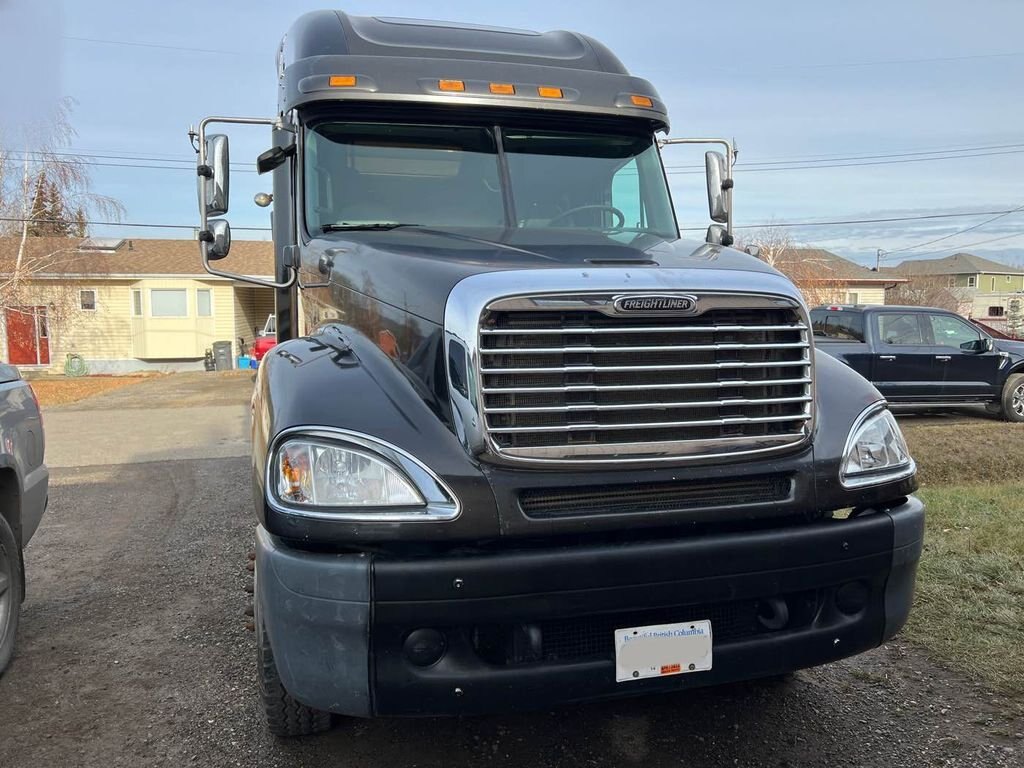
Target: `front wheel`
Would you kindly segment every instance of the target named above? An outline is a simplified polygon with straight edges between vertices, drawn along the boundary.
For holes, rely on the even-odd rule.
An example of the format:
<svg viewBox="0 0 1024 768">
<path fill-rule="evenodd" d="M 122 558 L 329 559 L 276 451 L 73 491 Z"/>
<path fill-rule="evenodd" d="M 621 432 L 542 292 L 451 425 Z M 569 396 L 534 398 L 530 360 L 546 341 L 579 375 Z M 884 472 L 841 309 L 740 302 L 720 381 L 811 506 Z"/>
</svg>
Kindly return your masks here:
<svg viewBox="0 0 1024 768">
<path fill-rule="evenodd" d="M 1007 421 L 1020 423 L 1024 421 L 1024 374 L 1015 374 L 1009 377 L 1003 389 L 1002 398 L 1002 415 Z"/>
<path fill-rule="evenodd" d="M 268 729 L 274 736 L 288 737 L 309 735 L 329 730 L 331 726 L 331 714 L 304 705 L 291 696 L 282 684 L 275 662 L 271 646 L 259 611 L 258 579 L 254 589 L 254 618 L 257 646 L 257 660 L 260 696 Z"/>
<path fill-rule="evenodd" d="M 21 548 L 12 530 L 4 517 L 0 515 L 0 676 L 4 672 L 13 654 L 15 638 L 19 622 L 20 606 L 23 593 L 23 576 Z"/>
</svg>

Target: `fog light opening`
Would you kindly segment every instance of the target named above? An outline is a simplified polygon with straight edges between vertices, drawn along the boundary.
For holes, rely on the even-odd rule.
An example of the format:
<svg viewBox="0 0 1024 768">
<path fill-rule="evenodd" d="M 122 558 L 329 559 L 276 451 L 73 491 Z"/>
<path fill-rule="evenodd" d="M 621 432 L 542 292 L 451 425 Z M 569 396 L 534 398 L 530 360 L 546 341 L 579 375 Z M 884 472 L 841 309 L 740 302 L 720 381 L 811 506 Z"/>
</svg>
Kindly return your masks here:
<svg viewBox="0 0 1024 768">
<path fill-rule="evenodd" d="M 774 597 L 760 600 L 757 606 L 757 618 L 762 627 L 768 630 L 775 631 L 783 628 L 789 623 L 789 607 L 783 598 Z"/>
<path fill-rule="evenodd" d="M 425 667 L 435 664 L 442 658 L 446 650 L 446 639 L 444 634 L 434 629 L 423 628 L 414 630 L 406 637 L 404 644 L 404 652 L 407 659 L 416 666 Z"/>
<path fill-rule="evenodd" d="M 835 594 L 835 603 L 838 610 L 848 616 L 854 616 L 862 612 L 866 607 L 870 591 L 868 585 L 861 581 L 847 583 L 838 588 Z"/>
</svg>

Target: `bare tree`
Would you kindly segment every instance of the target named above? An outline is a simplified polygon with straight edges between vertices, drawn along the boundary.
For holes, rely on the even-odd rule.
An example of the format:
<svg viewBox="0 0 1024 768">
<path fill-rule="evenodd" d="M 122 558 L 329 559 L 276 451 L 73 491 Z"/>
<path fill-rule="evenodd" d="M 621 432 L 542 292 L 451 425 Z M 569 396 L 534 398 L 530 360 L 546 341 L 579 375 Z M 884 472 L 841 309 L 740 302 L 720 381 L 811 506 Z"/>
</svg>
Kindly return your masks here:
<svg viewBox="0 0 1024 768">
<path fill-rule="evenodd" d="M 92 192 L 89 171 L 89 158 L 62 152 L 69 146 L 75 134 L 70 122 L 73 101 L 67 98 L 58 104 L 53 114 L 35 124 L 23 126 L 20 140 L 0 135 L 0 298 L 0 307 L 17 311 L 28 307 L 33 313 L 45 312 L 45 323 L 48 330 L 72 321 L 78 309 L 77 290 L 65 281 L 39 280 L 44 275 L 68 272 L 69 261 L 84 257 L 77 249 L 78 237 L 86 236 L 86 221 L 94 214 L 115 220 L 123 216 L 124 206 L 114 198 Z"/>
<path fill-rule="evenodd" d="M 779 263 L 787 252 L 791 251 L 793 247 L 793 241 L 790 233 L 786 228 L 779 226 L 769 226 L 753 231 L 740 246 L 747 245 L 753 245 L 759 247 L 759 258 L 776 269 L 780 268 Z"/>
<path fill-rule="evenodd" d="M 809 306 L 837 303 L 845 300 L 847 283 L 833 273 L 833 266 L 827 259 L 819 259 L 809 256 L 796 247 L 789 231 L 782 226 L 770 226 L 754 231 L 747 240 L 747 244 L 758 246 L 760 259 L 789 277 L 802 293 Z"/>
<path fill-rule="evenodd" d="M 908 271 L 899 275 L 907 279 L 906 283 L 897 283 L 886 291 L 886 303 L 905 305 L 933 307 L 959 312 L 964 301 L 957 294 L 957 289 L 949 287 L 949 277 L 944 275 L 915 275 Z"/>
</svg>

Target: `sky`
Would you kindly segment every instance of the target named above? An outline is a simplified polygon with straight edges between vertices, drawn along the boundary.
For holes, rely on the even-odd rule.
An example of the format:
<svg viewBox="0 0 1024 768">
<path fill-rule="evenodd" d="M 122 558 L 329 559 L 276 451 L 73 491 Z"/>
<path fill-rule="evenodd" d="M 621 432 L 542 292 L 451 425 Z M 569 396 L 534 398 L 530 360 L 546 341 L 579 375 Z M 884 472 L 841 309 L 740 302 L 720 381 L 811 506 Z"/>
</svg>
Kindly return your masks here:
<svg viewBox="0 0 1024 768">
<path fill-rule="evenodd" d="M 673 136 L 733 137 L 739 150 L 733 201 L 737 227 L 784 222 L 795 242 L 824 248 L 873 266 L 878 248 L 888 252 L 882 265 L 965 250 L 1011 263 L 1024 263 L 1024 6 L 1020 0 L 977 0 L 969 5 L 953 0 L 862 0 L 856 3 L 735 0 L 729 3 L 590 0 L 586 2 L 523 0 L 514 2 L 380 0 L 344 3 L 344 10 L 359 15 L 429 18 L 540 30 L 569 29 L 589 34 L 607 44 L 634 74 L 652 81 L 669 107 Z M 91 156 L 93 189 L 125 203 L 124 221 L 194 226 L 197 222 L 194 157 L 186 137 L 187 127 L 207 115 L 273 116 L 276 96 L 275 51 L 282 35 L 300 13 L 329 6 L 322 1 L 221 0 L 199 4 L 173 0 L 0 0 L 0 46 L 16 64 L 0 66 L 0 133 L 12 137 L 57 98 L 72 97 L 75 135 L 70 151 Z M 681 227 L 701 229 L 708 225 L 700 149 L 666 147 L 664 155 Z M 233 174 L 230 219 L 236 239 L 269 237 L 267 212 L 251 204 L 252 193 L 269 189 L 269 183 L 242 167 Z M 230 130 L 232 162 L 247 166 L 270 142 L 265 127 Z M 95 226 L 93 235 L 191 237 L 191 230 Z M 977 215 L 874 223 L 798 226 L 794 224 L 967 213 Z M 998 212 L 1023 209 L 984 224 Z"/>
</svg>

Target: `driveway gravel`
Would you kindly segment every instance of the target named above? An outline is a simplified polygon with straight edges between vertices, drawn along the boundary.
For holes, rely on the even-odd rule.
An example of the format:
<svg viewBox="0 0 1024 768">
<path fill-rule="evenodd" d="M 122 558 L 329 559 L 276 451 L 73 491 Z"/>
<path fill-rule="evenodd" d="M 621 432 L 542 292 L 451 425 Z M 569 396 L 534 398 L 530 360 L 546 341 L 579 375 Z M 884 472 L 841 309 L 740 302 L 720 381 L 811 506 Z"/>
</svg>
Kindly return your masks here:
<svg viewBox="0 0 1024 768">
<path fill-rule="evenodd" d="M 48 766 L 468 766 L 861 766 L 1024 766 L 1024 719 L 1020 705 L 930 661 L 900 641 L 852 660 L 798 674 L 784 681 L 748 683 L 673 695 L 510 716 L 459 719 L 343 721 L 325 736 L 277 742 L 264 731 L 257 706 L 253 636 L 245 627 L 249 576 L 244 564 L 254 536 L 244 432 L 251 382 L 244 376 L 193 375 L 148 382 L 46 412 L 51 455 L 57 456 L 49 512 L 25 556 L 29 590 L 14 665 L 0 680 L 0 767 L 13 768 Z M 173 425 L 195 424 L 192 434 Z"/>
</svg>

